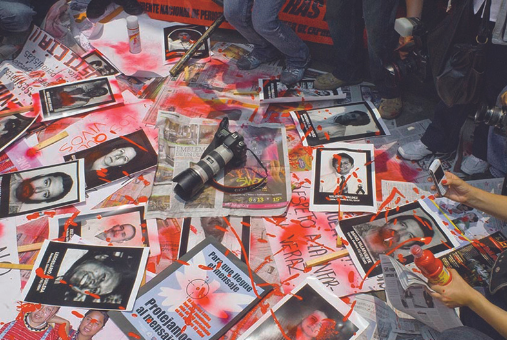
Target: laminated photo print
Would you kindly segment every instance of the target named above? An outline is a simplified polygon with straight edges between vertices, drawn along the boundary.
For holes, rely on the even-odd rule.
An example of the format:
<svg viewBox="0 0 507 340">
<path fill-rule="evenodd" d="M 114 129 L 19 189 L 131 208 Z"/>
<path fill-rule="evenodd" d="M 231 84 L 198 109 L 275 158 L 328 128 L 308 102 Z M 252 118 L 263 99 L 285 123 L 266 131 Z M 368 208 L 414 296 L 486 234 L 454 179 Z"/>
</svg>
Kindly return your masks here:
<svg viewBox="0 0 507 340">
<path fill-rule="evenodd" d="M 119 86 L 114 76 L 109 76 L 68 83 L 45 88 L 33 94 L 34 111 L 41 115 L 43 121 L 47 121 L 83 113 L 109 106 L 123 104 L 123 99 Z"/>
<path fill-rule="evenodd" d="M 248 259 L 250 247 L 250 217 L 204 217 L 184 218 L 183 223 L 179 248 L 179 253 L 178 257 L 182 256 L 206 238 L 213 237 L 230 250 L 230 251 L 244 262 Z M 246 251 L 242 252 L 242 247 Z M 225 221 L 226 218 L 230 225 Z M 231 227 L 234 231 L 230 230 Z"/>
<path fill-rule="evenodd" d="M 150 256 L 157 256 L 160 252 L 160 248 L 158 242 L 156 227 L 151 227 L 154 229 L 149 231 L 144 216 L 144 206 L 136 206 L 134 207 L 119 207 L 104 209 L 94 209 L 92 213 L 75 215 L 60 215 L 49 220 L 50 230 L 49 239 L 61 238 L 68 243 L 74 235 L 80 236 L 85 243 L 89 244 L 105 246 L 150 246 Z M 69 224 L 69 217 L 73 223 Z"/>
<path fill-rule="evenodd" d="M 342 99 L 346 98 L 346 95 L 342 92 L 340 88 L 331 90 L 319 90 L 314 88 L 314 79 L 304 79 L 291 86 L 284 85 L 279 79 L 260 78 L 258 81 L 260 91 L 259 96 L 259 101 L 262 103 L 284 103 L 291 102 L 316 101 Z"/>
<path fill-rule="evenodd" d="M 308 110 L 291 111 L 291 115 L 299 132 L 304 146 L 309 146 L 326 145 L 341 141 L 345 141 L 369 137 L 390 135 L 386 126 L 376 108 L 369 102 L 360 102 L 358 103 L 350 103 L 332 107 Z"/>
<path fill-rule="evenodd" d="M 114 139 L 108 140 L 96 146 L 71 154 L 64 156 L 64 160 L 84 159 L 86 189 L 89 190 L 101 186 L 120 179 L 133 176 L 137 173 L 156 166 L 157 162 L 157 155 L 148 138 L 142 129 L 135 132 Z"/>
<path fill-rule="evenodd" d="M 85 201 L 84 165 L 82 161 L 74 161 L 65 163 L 28 170 L 10 173 L 0 176 L 1 185 L 0 208 L 0 218 L 27 214 L 39 211 L 52 209 L 60 207 L 74 204 Z"/>
<path fill-rule="evenodd" d="M 426 199 L 400 206 L 396 209 L 381 213 L 375 216 L 368 215 L 341 220 L 337 229 L 338 234 L 347 240 L 346 247 L 359 273 L 363 276 L 373 277 L 382 274 L 382 268 L 378 266 L 381 254 L 391 255 L 405 265 L 413 262 L 413 257 L 410 253 L 410 247 L 416 244 L 431 251 L 436 257 L 459 245 L 456 239 L 445 226 L 437 213 L 431 210 L 428 205 L 433 203 Z"/>
<path fill-rule="evenodd" d="M 330 339 L 350 340 L 357 339 L 368 325 L 367 321 L 343 302 L 315 278 L 307 278 L 280 301 L 269 312 L 265 314 L 238 339 L 242 340 L 307 339 L 332 340 Z"/>
<path fill-rule="evenodd" d="M 181 58 L 204 33 L 207 29 L 203 26 L 195 25 L 175 25 L 164 28 L 165 61 L 169 62 L 174 62 Z M 209 39 L 203 43 L 192 57 L 192 58 L 199 59 L 207 58 L 210 56 Z"/>
<path fill-rule="evenodd" d="M 310 202 L 310 210 L 317 211 L 372 212 L 376 212 L 376 207 L 375 194 L 376 190 L 375 183 L 375 173 L 373 164 L 374 154 L 374 149 L 373 145 L 367 144 L 353 144 L 339 143 L 337 148 L 319 148 L 313 150 L 313 167 L 312 194 Z"/>
<path fill-rule="evenodd" d="M 15 114 L 0 118 L 0 151 L 2 151 L 13 142 L 24 134 L 24 133 L 36 120 L 38 116 L 31 117 L 27 114 Z"/>
<path fill-rule="evenodd" d="M 35 303 L 96 309 L 119 310 L 131 310 L 142 280 L 149 252 L 149 248 L 137 247 L 98 246 L 79 244 L 55 242 L 46 240 L 43 244 L 33 270 L 22 294 L 24 301 Z"/>
<path fill-rule="evenodd" d="M 98 50 L 93 50 L 81 57 L 90 65 L 103 76 L 110 76 L 115 75 L 120 73 L 118 69 Z"/>
</svg>

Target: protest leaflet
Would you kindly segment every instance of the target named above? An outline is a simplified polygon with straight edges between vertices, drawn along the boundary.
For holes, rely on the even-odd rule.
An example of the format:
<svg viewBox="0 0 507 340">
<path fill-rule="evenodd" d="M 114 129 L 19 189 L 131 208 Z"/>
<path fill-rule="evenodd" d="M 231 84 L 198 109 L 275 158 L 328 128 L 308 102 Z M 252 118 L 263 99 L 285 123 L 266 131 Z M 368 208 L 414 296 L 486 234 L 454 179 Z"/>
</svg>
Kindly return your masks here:
<svg viewBox="0 0 507 340">
<path fill-rule="evenodd" d="M 260 78 L 258 81 L 258 85 L 260 90 L 259 97 L 260 104 L 284 103 L 308 101 L 316 101 L 342 99 L 346 97 L 340 88 L 329 90 L 319 90 L 314 88 L 314 80 L 310 79 L 304 79 L 289 87 L 278 80 L 280 79 Z"/>
<path fill-rule="evenodd" d="M 307 337 L 314 339 L 338 339 L 349 340 L 356 339 L 366 328 L 368 324 L 365 320 L 326 288 L 314 278 L 308 278 L 288 294 L 267 313 L 261 318 L 238 339 L 242 340 L 279 339 L 296 339 L 298 333 L 304 332 Z M 308 327 L 309 323 L 313 327 Z"/>
<path fill-rule="evenodd" d="M 58 85 L 45 88 L 37 92 L 33 93 L 34 110 L 36 114 L 40 114 L 43 121 L 47 121 L 79 114 L 114 105 L 123 104 L 123 98 L 117 81 L 114 76 L 109 76 Z"/>
<path fill-rule="evenodd" d="M 335 144 L 336 148 L 317 148 L 313 150 L 313 165 L 312 194 L 310 204 L 310 211 L 340 211 L 363 212 L 373 212 L 377 211 L 375 196 L 376 189 L 375 170 L 373 163 L 374 157 L 374 146 L 367 144 L 352 144 L 341 143 Z"/>
<path fill-rule="evenodd" d="M 145 133 L 142 129 L 135 132 L 106 141 L 99 145 L 64 156 L 65 161 L 79 159 L 84 159 L 86 189 L 88 190 L 128 177 L 134 176 L 138 173 L 156 166 L 157 162 L 157 155 Z"/>
<path fill-rule="evenodd" d="M 184 218 L 182 227 L 179 248 L 178 257 L 182 256 L 207 237 L 212 236 L 244 262 L 249 258 L 250 242 L 250 217 L 202 217 L 198 218 Z M 234 232 L 226 230 L 230 227 Z"/>
<path fill-rule="evenodd" d="M 389 131 L 377 110 L 371 102 L 356 102 L 358 103 L 341 104 L 336 106 L 306 110 L 291 111 L 291 115 L 302 139 L 303 145 L 307 146 L 326 145 L 331 144 L 333 147 L 335 142 L 378 136 L 382 136 L 389 135 Z"/>
<path fill-rule="evenodd" d="M 47 210 L 85 201 L 84 178 L 84 165 L 82 161 L 75 161 L 23 171 L 8 173 L 1 176 L 0 217 L 5 217 L 23 215 L 43 210 Z"/>
<path fill-rule="evenodd" d="M 148 202 L 147 218 L 222 216 L 232 215 L 239 216 L 268 216 L 282 214 L 286 208 L 290 191 L 289 167 L 285 127 L 279 124 L 254 124 L 230 122 L 229 131 L 236 131 L 243 137 L 246 145 L 257 157 L 267 169 L 267 184 L 261 189 L 239 193 L 225 193 L 205 184 L 203 191 L 188 201 L 183 200 L 173 192 L 173 177 L 199 162 L 203 153 L 213 140 L 218 126 L 215 120 L 191 118 L 169 112 L 161 111 L 159 115 L 159 160 L 153 190 Z M 224 176 L 221 170 L 215 177 L 220 184 L 231 187 L 243 187 L 261 182 L 266 172 L 251 153 L 246 152 L 246 164 L 242 167 L 231 168 L 227 166 Z"/>
<path fill-rule="evenodd" d="M 118 312 L 110 313 L 112 320 L 127 334 L 135 334 L 137 339 L 155 340 L 176 338 L 183 339 L 218 339 L 266 295 L 273 288 L 268 285 L 235 256 L 213 238 L 207 238 L 141 288 L 132 312 Z"/>
<path fill-rule="evenodd" d="M 452 328 L 462 326 L 462 323 L 454 310 L 448 307 L 441 301 L 433 298 L 429 292 L 430 290 L 429 286 L 424 279 L 414 272 L 406 268 L 395 259 L 384 254 L 380 255 L 382 271 L 386 285 L 386 292 L 389 302 L 397 309 L 408 314 L 439 332 Z"/>
<path fill-rule="evenodd" d="M 22 293 L 24 301 L 36 303 L 97 309 L 118 310 L 132 310 L 133 304 L 143 277 L 149 252 L 149 248 L 133 247 L 97 246 L 57 242 L 45 240 L 43 244 L 34 266 L 29 280 Z"/>
<path fill-rule="evenodd" d="M 193 45 L 204 33 L 207 29 L 203 26 L 193 25 L 176 25 L 164 28 L 164 36 L 165 58 L 166 62 L 177 62 Z M 210 43 L 208 38 L 199 48 L 192 57 L 198 59 L 209 58 L 210 54 L 210 49 L 209 47 Z"/>
<path fill-rule="evenodd" d="M 410 204 L 402 205 L 398 209 L 378 214 L 374 216 L 368 215 L 341 220 L 337 229 L 338 234 L 348 241 L 346 246 L 355 265 L 362 276 L 374 277 L 381 274 L 382 270 L 378 265 L 380 261 L 380 254 L 391 255 L 405 264 L 413 263 L 413 257 L 410 253 L 410 247 L 415 244 L 419 244 L 422 248 L 432 251 L 436 256 L 458 245 L 456 239 L 445 226 L 437 214 L 428 208 L 429 203 L 424 199 Z"/>
</svg>

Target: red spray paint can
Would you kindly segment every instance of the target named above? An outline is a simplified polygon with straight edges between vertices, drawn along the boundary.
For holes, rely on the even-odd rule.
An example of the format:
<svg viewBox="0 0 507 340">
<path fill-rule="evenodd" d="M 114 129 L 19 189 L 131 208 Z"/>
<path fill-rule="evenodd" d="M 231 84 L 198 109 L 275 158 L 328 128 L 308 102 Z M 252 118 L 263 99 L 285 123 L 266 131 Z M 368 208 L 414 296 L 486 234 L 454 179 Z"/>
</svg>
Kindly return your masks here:
<svg viewBox="0 0 507 340">
<path fill-rule="evenodd" d="M 415 245 L 411 247 L 410 251 L 414 258 L 414 262 L 416 266 L 420 269 L 423 275 L 427 278 L 430 283 L 440 285 L 446 285 L 451 282 L 452 278 L 451 274 L 443 264 L 441 260 L 435 257 L 433 253 L 428 250 L 423 250 L 419 245 Z"/>
</svg>

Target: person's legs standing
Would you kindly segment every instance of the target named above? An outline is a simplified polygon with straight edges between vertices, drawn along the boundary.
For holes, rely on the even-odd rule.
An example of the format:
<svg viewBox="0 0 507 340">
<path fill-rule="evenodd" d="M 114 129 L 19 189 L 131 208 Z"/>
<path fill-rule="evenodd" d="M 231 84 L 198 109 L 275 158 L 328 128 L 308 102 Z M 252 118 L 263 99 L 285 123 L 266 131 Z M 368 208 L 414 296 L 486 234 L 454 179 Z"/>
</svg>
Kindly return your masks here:
<svg viewBox="0 0 507 340">
<path fill-rule="evenodd" d="M 336 88 L 340 86 L 356 84 L 362 81 L 362 64 L 361 51 L 363 32 L 363 25 L 360 0 L 327 0 L 325 19 L 328 25 L 333 43 L 334 55 L 335 63 L 333 72 L 322 75 L 317 78 L 314 85 L 316 89 L 327 90 Z"/>
<path fill-rule="evenodd" d="M 254 48 L 251 54 L 240 58 L 237 65 L 239 69 L 252 69 L 257 67 L 264 62 L 273 60 L 277 58 L 279 54 L 276 48 L 260 35 L 255 30 L 252 23 L 252 12 L 253 0 L 224 0 L 224 15 L 228 22 L 250 43 L 254 46 Z"/>
<path fill-rule="evenodd" d="M 393 52 L 397 45 L 398 35 L 394 29 L 394 24 L 399 3 L 399 0 L 387 0 L 383 1 L 371 0 L 363 0 L 363 13 L 368 39 L 368 48 L 370 72 L 371 77 L 377 88 L 382 99 L 379 109 L 382 118 L 387 119 L 392 119 L 397 117 L 401 113 L 402 101 L 399 87 L 386 81 L 386 72 L 383 66 L 392 59 Z"/>
</svg>

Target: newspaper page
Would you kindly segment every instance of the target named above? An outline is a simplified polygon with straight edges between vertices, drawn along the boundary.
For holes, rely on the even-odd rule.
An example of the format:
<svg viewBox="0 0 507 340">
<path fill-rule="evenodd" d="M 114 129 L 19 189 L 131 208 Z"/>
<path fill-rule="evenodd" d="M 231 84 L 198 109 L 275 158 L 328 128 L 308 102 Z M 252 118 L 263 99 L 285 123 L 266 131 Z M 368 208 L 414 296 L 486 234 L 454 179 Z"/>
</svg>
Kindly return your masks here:
<svg viewBox="0 0 507 340">
<path fill-rule="evenodd" d="M 287 295 L 260 319 L 238 339 L 243 340 L 268 339 L 278 338 L 285 339 L 296 339 L 298 334 L 302 332 L 302 327 L 312 334 L 302 333 L 314 339 L 325 339 L 330 338 L 334 339 L 353 340 L 358 338 L 368 326 L 368 322 L 331 292 L 315 278 L 308 278 Z M 305 327 L 310 322 L 314 327 Z"/>
<path fill-rule="evenodd" d="M 168 339 L 218 339 L 274 288 L 250 271 L 248 267 L 213 238 L 209 237 L 163 271 L 141 288 L 140 293 L 135 302 L 134 310 L 130 313 L 110 313 L 112 320 L 127 334 L 136 334 L 137 339 L 155 340 Z"/>
<path fill-rule="evenodd" d="M 382 274 L 382 270 L 378 265 L 380 261 L 380 254 L 392 255 L 403 263 L 408 264 L 413 262 L 413 257 L 410 253 L 410 247 L 414 244 L 420 244 L 423 249 L 429 249 L 436 255 L 445 253 L 459 244 L 440 218 L 427 207 L 433 203 L 422 200 L 401 206 L 387 213 L 379 213 L 373 216 L 368 215 L 339 220 L 338 234 L 347 240 L 346 246 L 355 265 L 362 276 L 372 277 Z"/>
<path fill-rule="evenodd" d="M 375 198 L 376 186 L 374 166 L 374 149 L 372 145 L 368 145 L 340 143 L 333 148 L 318 148 L 313 150 L 313 159 L 312 198 L 310 202 L 310 211 L 317 211 L 373 212 L 377 212 L 377 206 Z"/>
<path fill-rule="evenodd" d="M 386 286 L 386 293 L 393 306 L 401 311 L 410 315 L 432 328 L 440 332 L 452 328 L 462 326 L 462 323 L 454 310 L 445 306 L 442 302 L 432 297 L 429 292 L 429 287 L 424 280 L 419 277 L 413 272 L 406 269 L 398 262 L 395 259 L 385 255 L 380 255 L 382 269 Z"/>
<path fill-rule="evenodd" d="M 307 146 L 328 145 L 334 146 L 336 142 L 379 136 L 385 136 L 390 134 L 389 130 L 380 116 L 378 111 L 371 102 L 356 102 L 358 103 L 341 104 L 328 107 L 307 109 L 292 111 L 290 113 L 301 137 L 303 145 Z"/>
<path fill-rule="evenodd" d="M 279 79 L 266 78 L 258 79 L 258 86 L 260 90 L 259 97 L 260 104 L 284 103 L 297 102 L 305 101 L 303 102 L 327 100 L 343 99 L 347 97 L 339 88 L 331 90 L 319 90 L 314 88 L 314 80 L 310 79 L 304 79 L 289 87 L 281 82 Z"/>
<path fill-rule="evenodd" d="M 437 213 L 443 220 L 448 222 L 452 233 L 458 236 L 458 240 L 461 245 L 467 245 L 471 239 L 479 239 L 490 235 L 498 231 L 507 234 L 507 223 L 481 211 L 473 208 L 464 204 L 455 202 L 446 198 L 440 197 L 433 200 L 435 206 L 428 206 Z M 433 193 L 429 190 L 432 184 L 428 183 L 411 183 L 392 181 L 382 181 L 382 192 L 385 201 L 389 194 L 394 190 L 398 193 L 399 197 L 404 196 L 403 200 L 410 202 L 419 199 L 423 199 L 427 197 L 432 197 Z M 491 193 L 500 194 L 503 182 L 503 178 L 493 178 L 490 179 L 467 181 L 470 185 Z M 385 206 L 393 209 L 397 207 L 396 200 L 392 200 Z"/>
<path fill-rule="evenodd" d="M 232 215 L 239 216 L 266 216 L 281 215 L 287 208 L 290 192 L 289 167 L 285 127 L 279 124 L 236 124 L 232 121 L 228 130 L 237 131 L 244 137 L 245 144 L 260 160 L 268 171 L 267 184 L 261 189 L 239 193 L 223 193 L 206 184 L 203 191 L 190 200 L 184 201 L 174 193 L 172 178 L 197 163 L 208 146 L 213 141 L 217 126 L 217 121 L 192 118 L 161 110 L 159 128 L 159 162 L 152 193 L 148 202 L 147 218 L 222 216 Z M 231 169 L 223 175 L 217 174 L 218 181 L 224 185 L 236 187 L 254 184 L 261 181 L 261 175 L 265 173 L 251 153 L 247 151 L 247 161 L 244 167 Z"/>
</svg>

